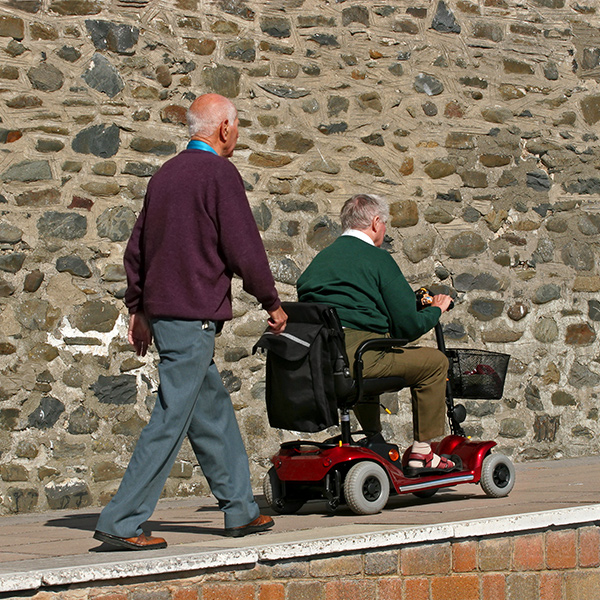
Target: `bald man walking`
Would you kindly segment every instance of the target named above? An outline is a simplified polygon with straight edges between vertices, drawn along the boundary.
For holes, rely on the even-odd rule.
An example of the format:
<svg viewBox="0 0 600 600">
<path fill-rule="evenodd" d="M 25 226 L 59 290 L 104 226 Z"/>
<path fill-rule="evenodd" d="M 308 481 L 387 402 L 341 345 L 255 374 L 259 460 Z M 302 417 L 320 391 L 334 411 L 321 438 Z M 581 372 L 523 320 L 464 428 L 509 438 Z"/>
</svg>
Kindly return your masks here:
<svg viewBox="0 0 600 600">
<path fill-rule="evenodd" d="M 232 156 L 238 137 L 238 117 L 234 104 L 218 94 L 203 94 L 192 103 L 187 116 L 191 140 L 185 150 L 164 164 L 149 182 L 142 209 L 123 256 L 129 285 L 124 299 L 130 313 L 129 340 L 142 357 L 154 339 L 160 358 L 158 396 L 149 424 L 143 429 L 117 493 L 102 512 L 93 537 L 112 546 L 136 550 L 165 548 L 166 540 L 145 534 L 141 526 L 151 516 L 186 434 L 225 519 L 225 535 L 238 537 L 272 528 L 273 519 L 260 514 L 251 489 L 248 461 L 230 397 L 213 362 L 214 340 L 224 321 L 232 318 L 231 279 L 235 273 L 242 278 L 244 290 L 255 296 L 269 315 L 268 324 L 276 334 L 284 330 L 287 318 L 279 299 L 262 242 L 247 199 L 240 174 L 228 158 Z"/>
</svg>

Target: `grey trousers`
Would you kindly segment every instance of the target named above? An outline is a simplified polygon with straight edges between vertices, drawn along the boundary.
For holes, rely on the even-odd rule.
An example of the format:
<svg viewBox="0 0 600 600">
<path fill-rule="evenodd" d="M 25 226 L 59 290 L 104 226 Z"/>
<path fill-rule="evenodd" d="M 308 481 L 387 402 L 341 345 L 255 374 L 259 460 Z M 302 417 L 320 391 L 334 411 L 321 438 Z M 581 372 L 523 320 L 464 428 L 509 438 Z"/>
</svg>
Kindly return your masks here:
<svg viewBox="0 0 600 600">
<path fill-rule="evenodd" d="M 188 321 L 172 319 L 157 319 L 152 321 L 153 334 L 160 357 L 159 371 L 160 383 L 157 400 L 150 421 L 141 434 L 117 493 L 101 513 L 96 529 L 102 532 L 126 538 L 142 534 L 142 525 L 152 514 L 184 439 L 187 435 L 204 474 L 225 518 L 225 527 L 238 527 L 246 524 L 258 517 L 259 511 L 252 492 L 247 454 L 240 433 L 231 400 L 213 360 L 215 325 L 212 321 L 204 329 L 201 321 Z"/>
</svg>

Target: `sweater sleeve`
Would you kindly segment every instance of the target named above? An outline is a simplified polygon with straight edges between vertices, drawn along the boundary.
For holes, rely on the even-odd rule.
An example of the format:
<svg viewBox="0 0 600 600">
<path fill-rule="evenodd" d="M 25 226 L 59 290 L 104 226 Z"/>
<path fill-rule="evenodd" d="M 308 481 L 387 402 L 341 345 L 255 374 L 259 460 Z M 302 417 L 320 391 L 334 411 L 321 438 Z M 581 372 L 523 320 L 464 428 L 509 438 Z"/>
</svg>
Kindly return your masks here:
<svg viewBox="0 0 600 600">
<path fill-rule="evenodd" d="M 226 264 L 230 271 L 241 277 L 243 282 L 243 289 L 255 297 L 261 304 L 263 309 L 269 311 L 277 309 L 281 303 L 279 299 L 263 243 L 246 195 L 241 177 L 232 164 L 232 177 L 227 186 L 226 193 L 220 196 L 216 207 L 219 232 L 219 244 Z"/>
<path fill-rule="evenodd" d="M 411 342 L 422 336 L 436 325 L 442 313 L 439 308 L 430 306 L 418 311 L 416 307 L 416 299 L 413 291 L 402 273 L 398 269 L 398 274 L 391 280 L 382 286 L 381 293 L 387 310 L 390 323 L 390 334 L 394 337 L 407 339 Z"/>
<path fill-rule="evenodd" d="M 142 245 L 143 229 L 145 214 L 145 208 L 143 208 L 138 217 L 133 229 L 125 251 L 123 261 L 126 272 L 128 284 L 124 299 L 126 306 L 131 314 L 143 310 L 143 281 L 144 277 Z"/>
</svg>

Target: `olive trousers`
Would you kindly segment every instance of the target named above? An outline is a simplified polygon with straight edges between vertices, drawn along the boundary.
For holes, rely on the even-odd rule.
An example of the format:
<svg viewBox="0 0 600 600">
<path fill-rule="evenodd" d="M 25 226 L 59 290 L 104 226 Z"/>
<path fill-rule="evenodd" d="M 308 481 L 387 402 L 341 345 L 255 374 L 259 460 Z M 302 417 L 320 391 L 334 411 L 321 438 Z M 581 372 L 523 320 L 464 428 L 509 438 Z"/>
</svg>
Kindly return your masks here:
<svg viewBox="0 0 600 600">
<path fill-rule="evenodd" d="M 427 441 L 443 435 L 445 428 L 445 395 L 448 370 L 448 360 L 442 352 L 435 348 L 423 347 L 404 347 L 391 352 L 381 351 L 370 351 L 363 355 L 363 376 L 368 378 L 398 376 L 404 378 L 410 388 L 412 400 L 413 427 L 414 441 Z M 362 402 L 356 405 L 353 410 L 363 429 L 369 432 L 380 432 L 381 428 L 379 398 L 365 398 Z M 347 353 L 353 370 L 354 356 L 357 348 L 364 340 L 391 336 L 345 328 L 345 341 Z"/>
</svg>

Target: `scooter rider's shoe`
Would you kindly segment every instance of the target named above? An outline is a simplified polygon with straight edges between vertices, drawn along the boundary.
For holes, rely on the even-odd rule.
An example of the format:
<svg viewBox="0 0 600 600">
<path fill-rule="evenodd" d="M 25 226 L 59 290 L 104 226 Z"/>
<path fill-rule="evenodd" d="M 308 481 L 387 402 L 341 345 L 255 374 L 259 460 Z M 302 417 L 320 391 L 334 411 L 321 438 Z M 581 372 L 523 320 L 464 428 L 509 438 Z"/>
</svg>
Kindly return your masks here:
<svg viewBox="0 0 600 600">
<path fill-rule="evenodd" d="M 462 469 L 462 461 L 457 455 L 443 455 L 439 456 L 439 463 L 433 468 L 434 459 L 436 456 L 432 450 L 430 453 L 426 455 L 413 452 L 408 455 L 408 464 L 403 467 L 404 475 L 408 477 L 415 477 L 424 475 L 448 473 Z M 411 461 L 420 462 L 423 466 L 420 467 L 410 466 Z"/>
</svg>

